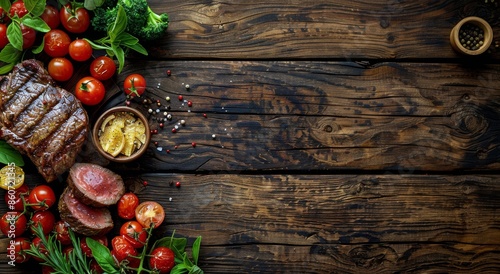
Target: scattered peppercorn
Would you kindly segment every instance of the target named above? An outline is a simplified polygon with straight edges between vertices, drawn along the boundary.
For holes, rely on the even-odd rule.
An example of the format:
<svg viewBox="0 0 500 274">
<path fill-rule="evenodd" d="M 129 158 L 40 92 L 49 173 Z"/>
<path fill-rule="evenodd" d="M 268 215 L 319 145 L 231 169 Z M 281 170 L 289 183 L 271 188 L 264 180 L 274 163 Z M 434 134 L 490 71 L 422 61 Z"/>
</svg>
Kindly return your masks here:
<svg viewBox="0 0 500 274">
<path fill-rule="evenodd" d="M 167 70 L 167 75 L 170 76 L 171 74 L 171 70 Z"/>
<path fill-rule="evenodd" d="M 176 128 L 172 128 L 172 133 L 176 133 L 177 131 L 177 129 Z"/>
<path fill-rule="evenodd" d="M 147 181 L 143 181 L 143 186 L 147 186 L 148 184 L 148 182 Z"/>
<path fill-rule="evenodd" d="M 175 185 L 178 189 L 181 185 L 181 183 L 180 182 L 176 182 Z"/>
<path fill-rule="evenodd" d="M 463 47 L 469 50 L 478 50 L 484 43 L 484 30 L 478 26 L 471 23 L 466 23 L 460 28 L 459 35 L 460 42 Z"/>
<path fill-rule="evenodd" d="M 204 118 L 207 118 L 207 114 L 205 112 L 203 115 Z"/>
<path fill-rule="evenodd" d="M 192 101 L 188 101 L 187 103 L 188 107 L 192 107 Z"/>
<path fill-rule="evenodd" d="M 178 98 L 179 101 L 182 101 L 183 100 L 183 96 L 181 95 L 179 95 Z"/>
<path fill-rule="evenodd" d="M 196 143 L 195 142 L 191 142 L 193 143 L 191 144 L 193 148 L 196 147 Z"/>
</svg>

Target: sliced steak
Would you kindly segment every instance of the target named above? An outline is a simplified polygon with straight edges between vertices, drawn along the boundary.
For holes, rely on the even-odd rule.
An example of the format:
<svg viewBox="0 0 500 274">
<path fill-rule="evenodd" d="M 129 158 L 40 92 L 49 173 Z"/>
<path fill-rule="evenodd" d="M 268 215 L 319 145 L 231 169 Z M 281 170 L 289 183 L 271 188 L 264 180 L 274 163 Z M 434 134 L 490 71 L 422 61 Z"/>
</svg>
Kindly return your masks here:
<svg viewBox="0 0 500 274">
<path fill-rule="evenodd" d="M 0 77 L 0 136 L 16 149 L 30 158 L 46 181 L 50 182 L 66 171 L 74 164 L 76 157 L 85 141 L 87 136 L 89 119 L 87 114 L 80 102 L 74 95 L 57 86 L 53 80 L 40 62 L 32 59 L 17 64 L 9 75 Z"/>
<path fill-rule="evenodd" d="M 65 221 L 76 232 L 88 236 L 103 235 L 110 231 L 113 227 L 113 221 L 109 209 L 104 207 L 98 208 L 87 205 L 75 197 L 70 187 L 66 187 L 61 196 L 59 202 L 58 207 L 60 214 L 61 220 Z"/>
<path fill-rule="evenodd" d="M 116 204 L 120 198 L 125 192 L 125 187 L 122 177 L 108 169 L 98 165 L 87 163 L 75 163 L 70 169 L 68 180 L 68 185 L 73 188 L 74 196 L 84 203 L 96 207 L 102 207 Z"/>
</svg>

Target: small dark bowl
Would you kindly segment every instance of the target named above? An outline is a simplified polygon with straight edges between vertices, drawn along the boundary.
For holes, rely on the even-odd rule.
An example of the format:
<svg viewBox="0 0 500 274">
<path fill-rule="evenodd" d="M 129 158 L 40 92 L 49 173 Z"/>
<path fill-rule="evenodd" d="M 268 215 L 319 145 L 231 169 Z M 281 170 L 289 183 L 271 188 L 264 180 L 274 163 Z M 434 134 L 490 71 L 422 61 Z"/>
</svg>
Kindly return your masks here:
<svg viewBox="0 0 500 274">
<path fill-rule="evenodd" d="M 144 154 L 147 149 L 150 142 L 151 136 L 150 130 L 147 118 L 139 111 L 131 107 L 123 106 L 118 106 L 110 109 L 106 111 L 101 115 L 99 116 L 94 125 L 92 133 L 92 140 L 98 152 L 105 158 L 111 161 L 123 163 L 130 162 L 136 160 Z M 145 127 L 146 141 L 139 149 L 135 151 L 129 156 L 121 154 L 115 157 L 103 150 L 99 142 L 100 128 L 106 117 L 117 112 L 127 112 L 131 114 L 142 121 Z"/>
</svg>

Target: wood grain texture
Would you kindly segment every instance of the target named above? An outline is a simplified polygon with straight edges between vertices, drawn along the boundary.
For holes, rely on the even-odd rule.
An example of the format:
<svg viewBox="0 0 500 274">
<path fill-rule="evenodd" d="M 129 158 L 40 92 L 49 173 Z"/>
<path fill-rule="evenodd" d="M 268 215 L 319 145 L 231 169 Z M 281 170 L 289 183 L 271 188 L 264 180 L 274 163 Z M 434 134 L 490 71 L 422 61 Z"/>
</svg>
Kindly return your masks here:
<svg viewBox="0 0 500 274">
<path fill-rule="evenodd" d="M 198 59 L 261 59 L 265 58 L 282 59 L 312 58 L 317 59 L 360 59 L 455 58 L 459 57 L 452 49 L 449 42 L 449 34 L 454 25 L 467 16 L 479 16 L 489 21 L 494 27 L 496 37 L 500 34 L 499 24 L 500 10 L 478 0 L 462 0 L 458 1 L 444 0 L 407 1 L 387 0 L 362 1 L 294 0 L 284 2 L 279 0 L 251 1 L 240 0 L 230 1 L 191 1 L 153 0 L 149 2 L 155 12 L 168 12 L 170 19 L 168 34 L 162 42 L 155 44 L 151 52 L 153 58 Z"/>
<path fill-rule="evenodd" d="M 497 183 L 500 178 L 496 175 L 480 176 L 458 176 L 391 174 L 381 175 L 250 175 L 216 173 L 203 175 L 149 173 L 126 179 L 129 188 L 137 193 L 141 200 L 155 199 L 168 211 L 165 223 L 155 231 L 155 236 L 170 235 L 175 229 L 177 235 L 188 237 L 190 244 L 198 234 L 202 236 L 201 267 L 209 273 L 359 273 L 373 271 L 379 273 L 447 272 L 462 273 L 492 273 L 499 268 L 500 222 L 497 217 L 500 204 L 500 187 Z M 0 271 L 11 270 L 10 266 L 1 263 Z M 177 188 L 169 184 L 179 180 L 183 186 Z M 6 238 L 0 241 L 0 250 L 5 250 Z M 142 179 L 148 182 L 147 188 L 142 185 Z"/>
<path fill-rule="evenodd" d="M 168 62 L 145 62 L 126 67 L 123 75 L 142 71 L 149 80 L 147 100 L 154 103 L 144 105 L 138 100 L 133 105 L 146 113 L 151 108 L 150 126 L 159 130 L 159 134 L 152 136 L 159 146 L 150 145 L 146 161 L 141 161 L 141 168 L 145 171 L 151 170 L 166 171 L 176 170 L 195 171 L 226 170 L 230 171 L 281 170 L 364 170 L 393 171 L 406 170 L 414 172 L 498 169 L 499 139 L 499 65 L 489 65 L 471 67 L 460 64 L 414 63 L 397 63 L 363 64 L 351 62 L 208 62 L 196 61 Z M 161 129 L 155 119 L 163 119 L 164 110 L 174 115 Z M 123 104 L 125 97 L 121 95 L 111 100 L 109 104 Z M 172 70 L 172 76 L 166 76 L 166 69 Z M 175 134 L 170 130 L 176 126 L 180 127 Z M 181 120 L 187 121 L 185 126 L 179 126 Z M 192 107 L 187 107 L 187 101 L 194 102 Z M 123 77 L 116 84 L 122 86 Z M 160 108 L 155 104 L 158 99 L 161 104 Z M 183 101 L 176 99 L 183 94 Z M 192 142 L 196 143 L 196 149 L 191 146 Z M 191 87 L 186 91 L 185 84 Z"/>
</svg>

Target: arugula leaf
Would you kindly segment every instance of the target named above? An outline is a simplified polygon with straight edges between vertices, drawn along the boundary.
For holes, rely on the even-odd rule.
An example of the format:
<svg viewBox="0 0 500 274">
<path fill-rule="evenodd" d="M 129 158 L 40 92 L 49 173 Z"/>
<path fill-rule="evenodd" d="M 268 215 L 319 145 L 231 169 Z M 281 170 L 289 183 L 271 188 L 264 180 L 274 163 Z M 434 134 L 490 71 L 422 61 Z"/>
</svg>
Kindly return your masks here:
<svg viewBox="0 0 500 274">
<path fill-rule="evenodd" d="M 195 266 L 196 264 L 197 266 L 199 254 L 201 243 L 201 236 L 199 236 L 194 242 L 192 248 L 192 255 L 194 262 Z"/>
<path fill-rule="evenodd" d="M 2 140 L 0 140 L 0 162 L 6 164 L 13 163 L 17 166 L 24 166 L 24 161 L 20 153 L 10 146 L 9 144 Z"/>
<path fill-rule="evenodd" d="M 89 237 L 87 237 L 86 242 L 89 247 L 90 248 L 95 259 L 99 265 L 106 273 L 111 274 L 115 274 L 121 273 L 117 269 L 117 267 L 109 249 L 108 248 L 97 241 Z"/>
<path fill-rule="evenodd" d="M 46 0 L 24 0 L 25 6 L 26 8 L 33 16 L 38 17 L 42 15 L 44 11 L 46 3 Z"/>
</svg>

